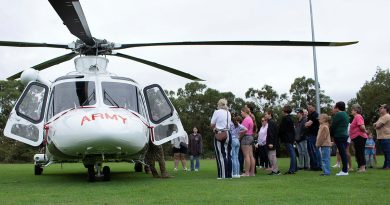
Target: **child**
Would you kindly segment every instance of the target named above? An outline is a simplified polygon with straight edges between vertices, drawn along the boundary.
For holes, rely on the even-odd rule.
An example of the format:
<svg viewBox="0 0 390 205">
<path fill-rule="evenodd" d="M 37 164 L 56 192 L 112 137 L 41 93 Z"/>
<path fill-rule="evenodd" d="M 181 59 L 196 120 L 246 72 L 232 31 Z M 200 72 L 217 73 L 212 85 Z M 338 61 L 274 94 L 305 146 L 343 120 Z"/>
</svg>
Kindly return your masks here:
<svg viewBox="0 0 390 205">
<path fill-rule="evenodd" d="M 371 131 L 368 130 L 368 138 L 365 145 L 365 153 L 366 163 L 369 168 L 373 168 L 375 164 L 374 165 L 375 148 L 375 142 L 372 135 Z"/>
<path fill-rule="evenodd" d="M 320 148 L 322 161 L 322 168 L 323 172 L 320 176 L 330 176 L 330 149 L 332 144 L 331 143 L 330 135 L 329 126 L 330 117 L 326 114 L 321 114 L 319 118 L 320 125 L 319 130 L 317 136 L 316 147 Z"/>
</svg>

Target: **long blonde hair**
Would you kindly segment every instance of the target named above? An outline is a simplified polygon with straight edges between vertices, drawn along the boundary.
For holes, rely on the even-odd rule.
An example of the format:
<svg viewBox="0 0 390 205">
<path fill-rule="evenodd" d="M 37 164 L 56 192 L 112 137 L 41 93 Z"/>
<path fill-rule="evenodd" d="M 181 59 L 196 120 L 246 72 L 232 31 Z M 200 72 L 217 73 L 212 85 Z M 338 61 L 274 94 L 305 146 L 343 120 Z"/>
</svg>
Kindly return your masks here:
<svg viewBox="0 0 390 205">
<path fill-rule="evenodd" d="M 223 109 L 228 110 L 228 106 L 227 103 L 228 103 L 226 99 L 224 98 L 223 98 L 219 100 L 217 104 L 218 105 L 218 109 Z"/>
</svg>

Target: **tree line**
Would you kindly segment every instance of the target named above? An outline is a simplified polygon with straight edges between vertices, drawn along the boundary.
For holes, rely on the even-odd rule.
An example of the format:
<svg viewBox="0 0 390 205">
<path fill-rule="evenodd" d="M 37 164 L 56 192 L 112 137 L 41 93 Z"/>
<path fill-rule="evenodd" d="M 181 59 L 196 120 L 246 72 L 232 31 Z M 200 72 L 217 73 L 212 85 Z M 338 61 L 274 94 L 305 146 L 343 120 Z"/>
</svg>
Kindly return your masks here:
<svg viewBox="0 0 390 205">
<path fill-rule="evenodd" d="M 224 98 L 228 100 L 230 108 L 232 114 L 240 114 L 240 109 L 246 105 L 251 107 L 256 118 L 256 124 L 261 125 L 260 121 L 263 114 L 267 109 L 273 109 L 277 122 L 281 117 L 282 107 L 287 104 L 294 108 L 306 108 L 308 103 L 315 103 L 315 83 L 313 79 L 304 76 L 295 78 L 291 85 L 288 93 L 279 93 L 270 85 L 265 84 L 260 88 L 249 88 L 245 93 L 245 99 L 237 97 L 231 92 L 220 92 L 214 88 L 209 88 L 204 84 L 197 82 L 191 82 L 176 91 L 164 90 L 178 112 L 184 128 L 188 133 L 192 133 L 192 129 L 195 125 L 203 136 L 204 152 L 204 157 L 213 157 L 213 147 L 212 143 L 213 133 L 209 126 L 212 114 L 217 107 L 217 103 L 219 99 Z M 0 162 L 19 162 L 32 161 L 33 155 L 37 152 L 37 148 L 12 140 L 3 136 L 3 131 L 10 112 L 24 88 L 20 81 L 0 81 Z M 347 103 L 349 108 L 356 103 L 362 105 L 364 116 L 366 121 L 366 125 L 371 125 L 379 117 L 377 110 L 379 104 L 390 103 L 390 96 L 388 93 L 390 86 L 390 76 L 389 69 L 382 69 L 378 68 L 370 81 L 366 81 L 354 98 L 350 99 Z M 324 90 L 320 90 L 320 98 L 321 112 L 331 114 L 332 107 L 334 103 L 331 97 L 326 95 Z M 164 143 L 164 150 L 167 157 L 172 155 L 170 143 Z"/>
</svg>

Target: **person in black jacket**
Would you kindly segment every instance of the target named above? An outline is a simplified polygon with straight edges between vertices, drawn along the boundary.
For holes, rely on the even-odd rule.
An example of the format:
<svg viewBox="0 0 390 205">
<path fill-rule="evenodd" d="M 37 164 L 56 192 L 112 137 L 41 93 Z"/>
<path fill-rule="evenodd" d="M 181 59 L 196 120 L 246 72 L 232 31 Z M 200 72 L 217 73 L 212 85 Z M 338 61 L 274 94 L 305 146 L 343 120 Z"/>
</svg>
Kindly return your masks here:
<svg viewBox="0 0 390 205">
<path fill-rule="evenodd" d="M 267 110 L 264 117 L 266 119 L 268 124 L 266 141 L 266 145 L 268 148 L 268 157 L 271 164 L 272 171 L 268 174 L 271 175 L 280 175 L 280 172 L 278 166 L 276 154 L 276 150 L 277 150 L 279 146 L 278 139 L 277 125 L 276 124 L 273 120 L 273 114 L 272 110 Z"/>
<path fill-rule="evenodd" d="M 283 107 L 283 113 L 284 115 L 279 126 L 279 137 L 281 140 L 285 145 L 290 157 L 290 167 L 288 171 L 284 174 L 293 174 L 297 171 L 296 164 L 296 156 L 295 151 L 293 146 L 295 139 L 295 134 L 294 123 L 292 119 L 290 114 L 292 111 L 291 106 L 287 105 Z"/>
</svg>

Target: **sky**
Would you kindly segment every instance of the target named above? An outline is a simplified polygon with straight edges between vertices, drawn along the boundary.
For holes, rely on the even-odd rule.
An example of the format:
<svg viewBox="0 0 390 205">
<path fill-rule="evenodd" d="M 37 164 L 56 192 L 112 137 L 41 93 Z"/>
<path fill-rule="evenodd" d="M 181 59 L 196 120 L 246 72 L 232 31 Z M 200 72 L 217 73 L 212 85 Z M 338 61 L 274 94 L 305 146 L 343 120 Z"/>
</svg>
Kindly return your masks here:
<svg viewBox="0 0 390 205">
<path fill-rule="evenodd" d="M 93 37 L 117 43 L 143 43 L 183 41 L 257 40 L 286 40 L 311 41 L 309 0 L 186 0 L 144 1 L 128 0 L 80 0 L 81 4 Z M 373 77 L 378 67 L 385 69 L 390 68 L 390 27 L 388 22 L 390 18 L 390 0 L 375 0 L 371 1 L 361 0 L 312 0 L 315 36 L 316 41 L 359 41 L 359 44 L 343 47 L 317 47 L 317 62 L 319 81 L 322 90 L 335 101 L 347 101 L 354 97 L 361 87 Z M 311 47 L 264 47 L 242 46 L 171 46 L 167 47 L 150 47 L 126 49 L 119 52 L 152 61 L 184 71 L 203 79 L 206 86 L 224 92 L 230 91 L 238 97 L 244 98 L 245 92 L 250 88 L 260 89 L 265 84 L 271 85 L 279 94 L 288 92 L 295 78 L 304 76 L 314 78 L 313 56 Z M 67 44 L 77 39 L 69 32 L 47 0 L 1 0 L 0 15 L 0 41 L 16 41 Z M 139 63 L 116 57 L 108 57 L 109 61 L 108 70 L 119 75 L 132 78 L 144 86 L 156 83 L 161 85 L 164 89 L 176 91 L 192 81 Z M 49 48 L 22 48 L 0 47 L 0 81 L 24 69 L 69 52 L 69 50 Z M 41 71 L 42 77 L 52 80 L 74 70 L 74 64 L 72 60 Z"/>
</svg>

